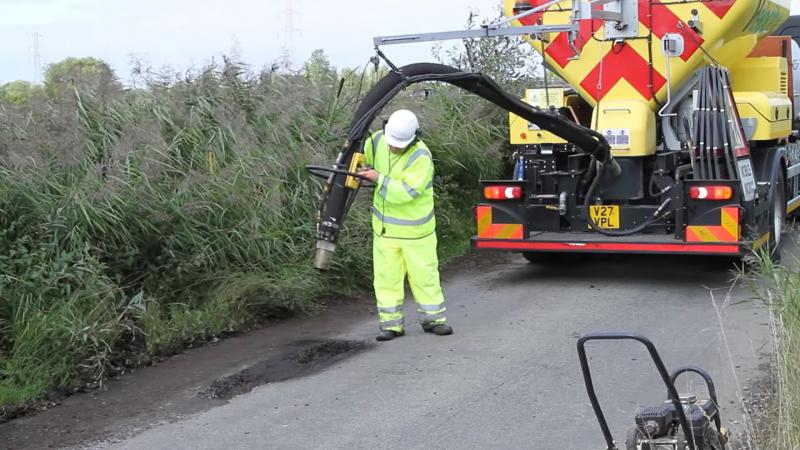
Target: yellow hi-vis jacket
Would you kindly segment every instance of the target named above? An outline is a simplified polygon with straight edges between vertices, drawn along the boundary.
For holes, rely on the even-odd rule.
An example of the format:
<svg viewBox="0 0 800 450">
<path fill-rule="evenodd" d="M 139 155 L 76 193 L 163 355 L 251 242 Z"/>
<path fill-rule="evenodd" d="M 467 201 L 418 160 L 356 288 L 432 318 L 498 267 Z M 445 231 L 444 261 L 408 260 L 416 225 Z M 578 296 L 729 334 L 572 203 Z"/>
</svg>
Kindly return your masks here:
<svg viewBox="0 0 800 450">
<path fill-rule="evenodd" d="M 364 148 L 366 164 L 371 166 L 380 174 L 375 187 L 372 223 L 375 234 L 388 238 L 415 239 L 431 235 L 435 230 L 433 183 L 434 169 L 431 153 L 423 142 L 419 141 L 399 155 L 391 152 L 382 131 L 378 131 L 366 140 Z"/>
</svg>

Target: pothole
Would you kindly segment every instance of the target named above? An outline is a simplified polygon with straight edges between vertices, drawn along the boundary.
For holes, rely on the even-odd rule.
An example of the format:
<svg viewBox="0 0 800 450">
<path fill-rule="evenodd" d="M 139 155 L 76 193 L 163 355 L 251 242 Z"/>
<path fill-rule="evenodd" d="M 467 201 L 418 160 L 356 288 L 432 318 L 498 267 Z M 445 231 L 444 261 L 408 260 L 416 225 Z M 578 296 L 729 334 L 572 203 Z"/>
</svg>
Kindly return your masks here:
<svg viewBox="0 0 800 450">
<path fill-rule="evenodd" d="M 226 400 L 248 392 L 260 385 L 278 382 L 309 375 L 323 370 L 336 363 L 351 357 L 373 346 L 363 341 L 337 340 L 316 340 L 314 341 L 298 341 L 292 344 L 289 349 L 246 369 L 213 382 L 198 395 L 202 398 Z"/>
</svg>

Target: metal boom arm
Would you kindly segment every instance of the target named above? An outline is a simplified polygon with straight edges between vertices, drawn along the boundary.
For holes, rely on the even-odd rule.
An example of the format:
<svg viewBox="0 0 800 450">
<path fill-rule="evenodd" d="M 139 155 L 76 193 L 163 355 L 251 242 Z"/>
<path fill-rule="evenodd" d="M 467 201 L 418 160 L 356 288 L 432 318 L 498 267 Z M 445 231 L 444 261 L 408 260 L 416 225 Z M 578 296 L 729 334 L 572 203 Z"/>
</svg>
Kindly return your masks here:
<svg viewBox="0 0 800 450">
<path fill-rule="evenodd" d="M 373 40 L 375 47 L 389 45 L 462 39 L 495 37 L 529 35 L 560 32 L 576 32 L 578 28 L 577 24 L 571 23 L 562 25 L 538 25 L 514 27 L 485 26 L 477 29 L 437 32 L 375 37 Z"/>
</svg>

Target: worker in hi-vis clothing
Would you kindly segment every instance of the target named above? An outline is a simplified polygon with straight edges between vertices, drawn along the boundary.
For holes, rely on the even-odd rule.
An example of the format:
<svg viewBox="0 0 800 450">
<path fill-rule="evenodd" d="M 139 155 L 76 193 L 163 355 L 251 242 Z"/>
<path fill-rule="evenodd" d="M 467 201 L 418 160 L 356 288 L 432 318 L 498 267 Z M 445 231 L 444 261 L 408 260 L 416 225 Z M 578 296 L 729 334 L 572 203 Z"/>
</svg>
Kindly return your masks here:
<svg viewBox="0 0 800 450">
<path fill-rule="evenodd" d="M 431 152 L 419 138 L 420 129 L 417 117 L 409 110 L 398 110 L 392 114 L 382 130 L 367 138 L 364 148 L 366 169 L 358 172 L 376 185 L 372 207 L 374 286 L 381 332 L 377 337 L 377 341 L 387 341 L 404 335 L 403 305 L 405 296 L 404 281 L 407 276 L 413 296 L 418 305 L 423 331 L 439 335 L 452 335 L 452 328 L 446 324 L 444 296 L 440 285 L 435 228 L 433 183 L 434 169 Z"/>
</svg>

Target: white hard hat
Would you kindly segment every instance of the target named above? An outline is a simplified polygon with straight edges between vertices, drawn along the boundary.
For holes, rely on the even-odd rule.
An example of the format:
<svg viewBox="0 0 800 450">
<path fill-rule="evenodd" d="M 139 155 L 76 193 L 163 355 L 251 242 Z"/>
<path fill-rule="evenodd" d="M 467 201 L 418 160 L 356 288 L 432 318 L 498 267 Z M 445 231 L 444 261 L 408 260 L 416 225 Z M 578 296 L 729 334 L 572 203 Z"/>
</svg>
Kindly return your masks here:
<svg viewBox="0 0 800 450">
<path fill-rule="evenodd" d="M 408 110 L 398 110 L 390 116 L 385 127 L 385 136 L 389 145 L 396 148 L 406 148 L 417 136 L 419 129 L 419 123 L 415 114 Z"/>
</svg>

